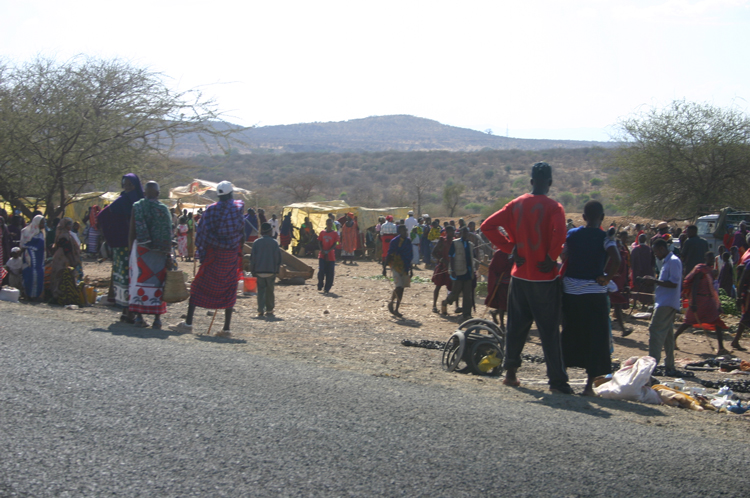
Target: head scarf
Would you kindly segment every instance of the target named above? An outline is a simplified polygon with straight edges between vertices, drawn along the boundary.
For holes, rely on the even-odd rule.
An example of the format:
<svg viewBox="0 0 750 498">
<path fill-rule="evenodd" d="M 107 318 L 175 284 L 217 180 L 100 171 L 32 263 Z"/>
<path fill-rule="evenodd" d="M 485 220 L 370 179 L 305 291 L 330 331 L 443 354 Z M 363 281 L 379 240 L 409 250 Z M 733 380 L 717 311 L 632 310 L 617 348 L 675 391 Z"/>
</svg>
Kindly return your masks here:
<svg viewBox="0 0 750 498">
<path fill-rule="evenodd" d="M 134 190 L 129 193 L 133 194 L 135 193 L 138 198 L 133 201 L 139 200 L 145 196 L 139 177 L 134 173 L 128 173 L 122 177 L 123 181 L 125 178 L 129 179 L 134 186 Z M 125 194 L 125 192 L 122 193 Z"/>
<path fill-rule="evenodd" d="M 122 177 L 122 180 L 128 178 L 135 188 L 131 192 L 122 191 L 119 198 L 114 201 L 109 207 L 109 208 L 114 214 L 123 215 L 129 218 L 132 212 L 132 205 L 140 199 L 144 198 L 144 194 L 139 177 L 133 173 L 128 173 Z"/>
<path fill-rule="evenodd" d="M 41 215 L 36 215 L 28 226 L 27 226 L 21 231 L 21 235 L 20 244 L 22 248 L 24 246 L 36 236 L 40 234 L 40 225 L 44 217 Z"/>
<path fill-rule="evenodd" d="M 59 223 L 56 229 L 56 237 L 59 237 L 60 235 L 69 233 L 72 228 L 73 224 L 73 220 L 68 217 L 64 217 Z"/>
</svg>

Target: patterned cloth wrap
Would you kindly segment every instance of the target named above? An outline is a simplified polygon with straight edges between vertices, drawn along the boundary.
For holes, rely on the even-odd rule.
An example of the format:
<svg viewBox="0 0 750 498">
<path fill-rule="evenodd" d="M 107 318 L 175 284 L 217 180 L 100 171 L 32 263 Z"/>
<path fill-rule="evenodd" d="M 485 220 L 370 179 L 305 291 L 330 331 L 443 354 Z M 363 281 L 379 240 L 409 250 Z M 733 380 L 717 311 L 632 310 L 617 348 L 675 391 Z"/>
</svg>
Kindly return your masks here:
<svg viewBox="0 0 750 498">
<path fill-rule="evenodd" d="M 244 219 L 242 215 L 244 203 L 238 200 L 224 200 L 208 206 L 199 227 L 196 241 L 201 255 L 201 266 L 191 285 L 190 303 L 196 306 L 211 309 L 225 309 L 233 307 L 236 301 L 237 288 L 242 262 L 242 253 L 241 249 L 244 236 Z"/>
<path fill-rule="evenodd" d="M 141 199 L 133 205 L 133 216 L 135 224 L 136 238 L 131 251 L 130 264 L 129 308 L 131 312 L 161 315 L 166 313 L 166 303 L 162 301 L 163 288 L 166 277 L 166 265 L 171 249 L 171 215 L 166 205 L 154 199 Z"/>
</svg>

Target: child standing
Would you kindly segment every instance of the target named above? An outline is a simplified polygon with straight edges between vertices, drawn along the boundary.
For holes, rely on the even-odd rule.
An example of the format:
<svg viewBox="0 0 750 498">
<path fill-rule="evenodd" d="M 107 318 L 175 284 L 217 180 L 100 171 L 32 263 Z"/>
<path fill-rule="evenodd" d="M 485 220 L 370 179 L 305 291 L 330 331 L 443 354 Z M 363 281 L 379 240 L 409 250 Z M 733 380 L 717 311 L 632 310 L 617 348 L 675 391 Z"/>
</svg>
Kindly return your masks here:
<svg viewBox="0 0 750 498">
<path fill-rule="evenodd" d="M 23 277 L 22 273 L 25 266 L 24 265 L 22 257 L 22 250 L 18 247 L 11 248 L 11 257 L 5 265 L 9 273 L 9 286 L 17 289 L 21 291 L 21 295 L 24 295 L 23 281 Z"/>
</svg>

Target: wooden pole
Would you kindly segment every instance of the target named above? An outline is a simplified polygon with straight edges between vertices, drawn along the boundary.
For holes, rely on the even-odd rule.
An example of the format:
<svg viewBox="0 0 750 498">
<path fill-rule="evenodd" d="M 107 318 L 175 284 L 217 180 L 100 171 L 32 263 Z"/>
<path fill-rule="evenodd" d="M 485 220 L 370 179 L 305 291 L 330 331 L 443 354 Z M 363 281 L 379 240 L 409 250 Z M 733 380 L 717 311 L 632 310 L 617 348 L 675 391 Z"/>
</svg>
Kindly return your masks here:
<svg viewBox="0 0 750 498">
<path fill-rule="evenodd" d="M 212 319 L 208 330 L 207 335 L 211 336 L 211 332 L 212 326 L 216 317 L 218 310 L 214 310 Z"/>
</svg>

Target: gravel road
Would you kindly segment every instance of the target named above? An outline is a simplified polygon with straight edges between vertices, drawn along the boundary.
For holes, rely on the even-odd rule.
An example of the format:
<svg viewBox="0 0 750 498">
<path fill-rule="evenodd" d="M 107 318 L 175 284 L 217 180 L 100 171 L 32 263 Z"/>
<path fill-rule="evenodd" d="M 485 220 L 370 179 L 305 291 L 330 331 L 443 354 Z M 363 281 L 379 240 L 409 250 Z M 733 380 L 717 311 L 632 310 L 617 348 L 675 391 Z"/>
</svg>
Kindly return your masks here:
<svg viewBox="0 0 750 498">
<path fill-rule="evenodd" d="M 354 372 L 256 353 L 251 342 L 218 340 L 138 331 L 128 326 L 97 327 L 88 322 L 66 320 L 64 314 L 27 313 L 28 307 L 1 306 L 0 317 L 0 496 L 474 496 L 746 496 L 750 479 L 745 471 L 750 460 L 750 439 L 745 421 L 644 405 L 548 394 L 538 390 L 502 388 L 496 380 L 475 379 L 447 386 Z"/>
</svg>

